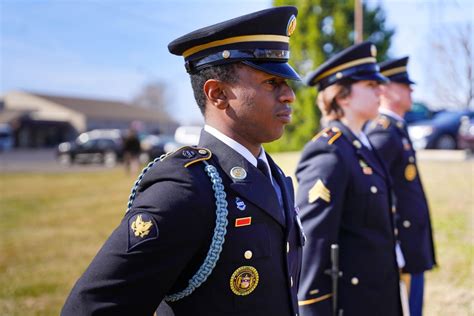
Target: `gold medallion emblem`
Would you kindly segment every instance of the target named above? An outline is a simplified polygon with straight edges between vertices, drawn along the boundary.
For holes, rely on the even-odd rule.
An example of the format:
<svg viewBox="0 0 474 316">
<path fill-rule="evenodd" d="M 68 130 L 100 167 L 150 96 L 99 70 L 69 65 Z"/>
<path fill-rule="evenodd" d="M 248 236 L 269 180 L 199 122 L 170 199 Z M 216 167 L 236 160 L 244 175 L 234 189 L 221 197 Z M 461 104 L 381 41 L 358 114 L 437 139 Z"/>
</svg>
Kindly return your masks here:
<svg viewBox="0 0 474 316">
<path fill-rule="evenodd" d="M 376 57 L 377 53 L 377 49 L 375 45 L 371 45 L 371 53 L 372 57 Z"/>
<path fill-rule="evenodd" d="M 150 230 L 153 225 L 152 221 L 143 221 L 142 216 L 138 215 L 135 221 L 131 223 L 131 228 L 133 231 L 136 237 L 138 237 L 138 236 L 142 238 L 149 234 Z"/>
<path fill-rule="evenodd" d="M 254 267 L 250 266 L 242 266 L 235 270 L 230 279 L 230 287 L 233 293 L 240 296 L 244 296 L 249 294 L 254 291 L 258 284 L 259 280 L 259 275 L 257 271 Z"/>
<path fill-rule="evenodd" d="M 406 168 L 405 169 L 405 176 L 406 180 L 411 181 L 412 181 L 416 178 L 417 172 L 416 168 L 414 164 L 408 164 Z"/>
<path fill-rule="evenodd" d="M 246 178 L 247 177 L 247 173 L 245 169 L 241 167 L 233 167 L 230 172 L 231 177 L 235 179 L 242 180 Z"/>
<path fill-rule="evenodd" d="M 289 20 L 288 22 L 287 29 L 287 36 L 291 36 L 295 30 L 296 28 L 296 19 L 295 15 L 292 15 Z"/>
</svg>

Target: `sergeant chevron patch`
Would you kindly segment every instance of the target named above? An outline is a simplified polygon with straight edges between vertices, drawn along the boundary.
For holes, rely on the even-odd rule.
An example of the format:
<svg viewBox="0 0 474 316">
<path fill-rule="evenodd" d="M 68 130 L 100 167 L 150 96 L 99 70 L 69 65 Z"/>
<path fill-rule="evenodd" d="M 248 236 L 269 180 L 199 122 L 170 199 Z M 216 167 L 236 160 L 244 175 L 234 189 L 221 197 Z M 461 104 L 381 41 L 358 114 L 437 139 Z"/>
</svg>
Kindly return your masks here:
<svg viewBox="0 0 474 316">
<path fill-rule="evenodd" d="M 313 203 L 319 199 L 319 198 L 327 202 L 328 203 L 330 203 L 331 199 L 331 195 L 330 191 L 324 184 L 321 179 L 318 179 L 313 187 L 309 190 L 308 195 L 308 201 L 309 203 Z"/>
</svg>

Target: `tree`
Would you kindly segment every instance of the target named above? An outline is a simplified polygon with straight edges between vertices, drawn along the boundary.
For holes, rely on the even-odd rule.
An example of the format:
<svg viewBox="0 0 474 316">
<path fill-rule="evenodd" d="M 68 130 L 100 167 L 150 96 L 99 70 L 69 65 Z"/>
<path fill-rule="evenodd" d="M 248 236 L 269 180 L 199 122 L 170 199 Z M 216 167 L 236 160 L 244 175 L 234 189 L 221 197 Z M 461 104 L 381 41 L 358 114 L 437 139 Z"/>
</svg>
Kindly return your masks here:
<svg viewBox="0 0 474 316">
<path fill-rule="evenodd" d="M 472 50 L 473 40 L 472 23 L 464 23 L 464 24 L 449 26 L 445 25 L 441 25 L 433 37 L 431 41 L 433 60 L 441 61 L 433 72 L 433 66 L 430 62 L 429 68 L 433 78 L 434 85 L 432 85 L 434 94 L 438 100 L 442 102 L 444 107 L 449 107 L 467 109 L 474 106 L 474 58 Z"/>
<path fill-rule="evenodd" d="M 155 81 L 146 84 L 140 91 L 132 100 L 131 104 L 135 106 L 139 106 L 151 109 L 159 113 L 159 126 L 152 131 L 155 133 L 162 133 L 166 134 L 173 133 L 178 125 L 169 112 L 168 104 L 166 96 L 166 84 L 160 81 Z"/>
<path fill-rule="evenodd" d="M 353 44 L 354 40 L 354 1 L 337 0 L 274 0 L 274 5 L 293 5 L 299 8 L 296 30 L 290 39 L 291 53 L 290 63 L 300 75 L 306 75 L 330 57 Z M 318 131 L 320 115 L 315 103 L 317 93 L 315 89 L 306 87 L 301 83 L 291 83 L 296 93 L 296 101 L 293 105 L 293 114 L 292 123 L 287 126 L 284 136 L 278 141 L 265 145 L 266 149 L 270 151 L 281 151 L 300 150 L 307 141 Z M 385 13 L 380 6 L 369 8 L 363 5 L 364 17 L 364 39 L 372 41 L 378 47 L 378 59 L 382 60 L 386 58 L 387 51 L 390 45 L 390 41 L 394 31 L 385 27 Z"/>
<path fill-rule="evenodd" d="M 133 105 L 140 106 L 148 108 L 153 109 L 168 117 L 168 111 L 166 97 L 166 86 L 163 82 L 159 81 L 155 81 L 146 84 L 137 95 L 133 98 L 132 103 Z"/>
</svg>

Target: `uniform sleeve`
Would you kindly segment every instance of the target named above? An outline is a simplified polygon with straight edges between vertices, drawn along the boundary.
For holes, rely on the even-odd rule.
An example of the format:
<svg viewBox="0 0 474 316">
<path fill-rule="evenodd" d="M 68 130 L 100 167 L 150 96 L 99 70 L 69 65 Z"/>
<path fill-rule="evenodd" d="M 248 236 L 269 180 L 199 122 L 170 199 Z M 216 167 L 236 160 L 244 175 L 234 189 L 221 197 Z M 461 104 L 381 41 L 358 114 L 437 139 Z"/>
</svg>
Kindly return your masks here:
<svg viewBox="0 0 474 316">
<path fill-rule="evenodd" d="M 369 132 L 368 136 L 371 143 L 388 167 L 390 169 L 392 165 L 399 157 L 399 152 L 398 146 L 395 135 L 391 132 L 391 128 L 386 129 L 376 128 Z"/>
<path fill-rule="evenodd" d="M 177 167 L 178 171 L 155 168 L 143 181 L 132 207 L 120 224 L 110 236 L 72 290 L 62 310 L 62 315 L 152 315 L 166 294 L 184 289 L 189 279 L 197 270 L 204 257 L 199 256 L 199 261 L 191 259 L 208 250 L 213 229 L 214 213 L 212 207 L 213 200 L 212 191 L 206 181 L 206 176 L 203 171 L 200 178 L 195 176 L 187 168 Z M 200 168 L 203 164 L 198 164 L 189 168 Z"/>
<path fill-rule="evenodd" d="M 304 231 L 307 237 L 307 242 L 304 248 L 301 278 L 299 292 L 299 304 L 303 315 L 332 315 L 331 295 L 332 291 L 331 277 L 324 272 L 331 267 L 330 252 L 330 245 L 338 242 L 338 235 L 343 207 L 345 191 L 348 183 L 348 171 L 337 150 L 322 150 L 307 148 L 304 152 L 296 173 L 298 184 L 296 199 L 302 221 Z"/>
</svg>

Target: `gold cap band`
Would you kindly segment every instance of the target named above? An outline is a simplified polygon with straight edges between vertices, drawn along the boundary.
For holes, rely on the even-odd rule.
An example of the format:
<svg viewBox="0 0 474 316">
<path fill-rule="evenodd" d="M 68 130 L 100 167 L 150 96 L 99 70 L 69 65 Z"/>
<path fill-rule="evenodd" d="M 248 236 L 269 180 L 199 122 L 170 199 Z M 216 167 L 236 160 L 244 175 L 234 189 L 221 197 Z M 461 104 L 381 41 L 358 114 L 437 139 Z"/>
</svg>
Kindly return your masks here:
<svg viewBox="0 0 474 316">
<path fill-rule="evenodd" d="M 407 72 L 407 67 L 405 66 L 400 66 L 402 67 L 398 67 L 390 69 L 384 70 L 386 71 L 381 71 L 381 74 L 385 76 L 389 76 L 400 73 Z"/>
<path fill-rule="evenodd" d="M 321 74 L 316 78 L 312 81 L 318 81 L 322 79 L 339 71 L 359 65 L 364 64 L 376 63 L 376 58 L 374 57 L 367 57 L 365 58 L 357 59 L 340 65 L 330 69 Z"/>
<path fill-rule="evenodd" d="M 276 42 L 289 43 L 289 37 L 280 35 L 246 35 L 244 36 L 238 36 L 215 41 L 208 43 L 192 47 L 184 51 L 182 55 L 186 58 L 191 55 L 206 49 L 219 46 L 230 44 L 245 42 Z"/>
</svg>

